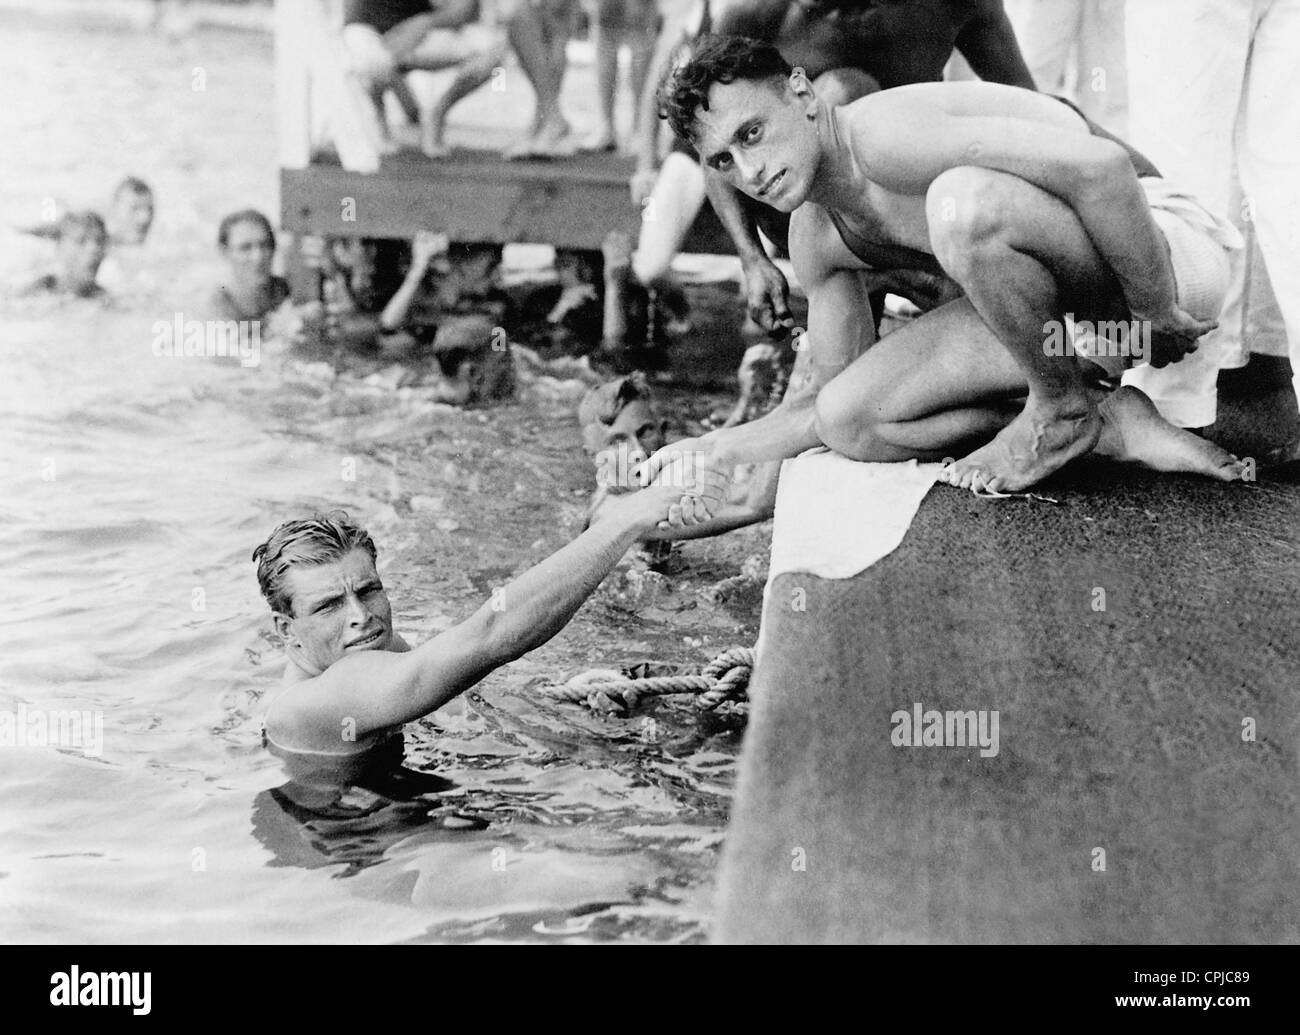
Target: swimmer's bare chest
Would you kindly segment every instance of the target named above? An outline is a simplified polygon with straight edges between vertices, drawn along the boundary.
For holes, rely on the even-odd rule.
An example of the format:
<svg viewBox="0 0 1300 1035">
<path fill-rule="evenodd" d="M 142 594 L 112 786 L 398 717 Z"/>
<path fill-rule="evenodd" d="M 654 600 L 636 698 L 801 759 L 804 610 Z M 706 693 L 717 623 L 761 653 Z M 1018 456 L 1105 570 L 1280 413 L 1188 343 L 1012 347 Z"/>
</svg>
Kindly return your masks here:
<svg viewBox="0 0 1300 1035">
<path fill-rule="evenodd" d="M 836 209 L 836 214 L 849 234 L 843 244 L 856 254 L 860 260 L 875 268 L 916 268 L 929 269 L 937 265 L 932 252 L 924 194 L 903 194 L 890 191 L 867 180 L 855 197 L 855 203 Z M 838 230 L 831 229 L 838 236 L 843 237 Z"/>
</svg>

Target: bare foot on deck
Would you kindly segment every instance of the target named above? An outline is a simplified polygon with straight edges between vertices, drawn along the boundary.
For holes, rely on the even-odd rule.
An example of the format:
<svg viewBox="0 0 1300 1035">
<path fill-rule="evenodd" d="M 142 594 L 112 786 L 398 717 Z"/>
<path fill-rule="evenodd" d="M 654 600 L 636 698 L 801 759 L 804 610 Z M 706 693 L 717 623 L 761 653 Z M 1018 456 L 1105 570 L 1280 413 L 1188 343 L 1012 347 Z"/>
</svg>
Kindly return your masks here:
<svg viewBox="0 0 1300 1035">
<path fill-rule="evenodd" d="M 502 155 L 508 159 L 548 158 L 571 157 L 577 152 L 576 144 L 571 138 L 569 124 L 563 118 L 557 117 L 546 121 L 530 139 L 505 150 Z"/>
<path fill-rule="evenodd" d="M 966 457 L 944 468 L 939 475 L 939 481 L 973 491 L 1020 492 L 1037 483 L 1073 459 L 1092 450 L 1099 438 L 1102 423 L 1095 406 L 1090 400 L 1066 410 L 1055 409 L 1031 399 L 1020 414 L 991 441 Z"/>
<path fill-rule="evenodd" d="M 1103 428 L 1093 451 L 1120 461 L 1140 463 L 1157 471 L 1192 473 L 1224 481 L 1242 480 L 1245 467 L 1243 462 L 1217 445 L 1186 430 L 1175 427 L 1163 419 L 1150 399 L 1138 388 L 1123 386 L 1103 399 L 1098 406 Z"/>
<path fill-rule="evenodd" d="M 613 152 L 617 150 L 617 141 L 613 130 L 607 126 L 586 137 L 579 146 L 579 150 L 584 153 L 601 152 Z"/>
</svg>

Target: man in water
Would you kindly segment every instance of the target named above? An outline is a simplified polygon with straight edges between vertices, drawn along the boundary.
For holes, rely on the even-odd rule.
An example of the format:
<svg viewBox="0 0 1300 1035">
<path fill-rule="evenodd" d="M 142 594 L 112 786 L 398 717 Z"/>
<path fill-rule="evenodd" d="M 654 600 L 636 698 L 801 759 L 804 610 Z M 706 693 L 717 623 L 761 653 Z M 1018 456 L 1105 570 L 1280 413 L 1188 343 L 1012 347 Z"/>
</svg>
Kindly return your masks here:
<svg viewBox="0 0 1300 1035">
<path fill-rule="evenodd" d="M 370 536 L 341 514 L 285 522 L 254 552 L 260 589 L 271 609 L 288 658 L 282 687 L 268 704 L 264 728 L 268 748 L 285 759 L 294 773 L 328 771 L 344 782 L 368 769 L 378 756 L 400 758 L 400 726 L 435 710 L 497 669 L 543 644 L 557 634 L 635 542 L 665 520 L 688 525 L 704 515 L 697 496 L 706 488 L 681 464 L 676 488 L 661 485 L 613 499 L 596 522 L 573 541 L 498 591 L 466 621 L 414 648 L 393 627 L 390 601 L 376 568 L 377 550 Z"/>
<path fill-rule="evenodd" d="M 631 476 L 644 460 L 665 447 L 668 423 L 655 413 L 651 391 L 644 375 L 639 372 L 609 381 L 585 394 L 577 412 L 585 450 L 595 464 L 597 488 L 589 505 L 588 522 L 598 520 L 605 507 L 624 493 L 636 491 L 640 484 Z M 651 530 L 641 538 L 645 544 L 660 544 L 646 551 L 654 558 L 663 558 L 672 541 L 707 537 L 766 520 L 773 515 L 779 466 L 762 464 L 753 471 L 743 499 L 723 503 L 712 516 L 687 525 L 679 524 Z"/>
<path fill-rule="evenodd" d="M 15 293 L 20 296 L 54 295 L 78 298 L 93 298 L 103 296 L 104 290 L 98 281 L 98 273 L 107 253 L 109 237 L 104 220 L 94 211 L 70 211 L 61 218 L 54 235 L 56 241 L 53 270 L 19 287 Z"/>
<path fill-rule="evenodd" d="M 808 347 L 799 354 L 790 392 L 769 417 L 673 446 L 699 451 L 721 471 L 739 462 L 780 459 L 822 444 L 858 460 L 940 459 L 986 443 L 944 470 L 943 481 L 968 488 L 1020 492 L 1087 451 L 1227 480 L 1241 478 L 1241 465 L 1224 450 L 1162 421 L 1142 393 L 1126 388 L 1100 399 L 1086 388 L 1085 375 L 1115 374 L 1130 361 L 1102 342 L 1089 359 L 1059 347 L 1066 322 L 1122 321 L 1145 333 L 1131 344 L 1156 366 L 1181 358 L 1212 325 L 1226 287 L 1227 251 L 1241 243 L 1231 226 L 1164 181 L 1147 161 L 1057 99 L 1023 89 L 982 82 L 920 84 L 872 94 L 846 107 L 827 108 L 805 75 L 768 44 L 734 37 L 709 40 L 665 89 L 665 109 L 675 132 L 693 141 L 706 164 L 738 191 L 791 216 L 791 257 L 809 299 Z M 874 344 L 863 272 L 882 266 L 944 271 L 966 292 Z M 653 456 L 643 474 L 652 477 L 659 466 Z"/>
<path fill-rule="evenodd" d="M 116 246 L 138 246 L 145 241 L 154 220 L 155 204 L 152 188 L 144 181 L 134 176 L 128 176 L 119 183 L 113 194 L 107 217 L 107 225 L 111 245 Z"/>
</svg>

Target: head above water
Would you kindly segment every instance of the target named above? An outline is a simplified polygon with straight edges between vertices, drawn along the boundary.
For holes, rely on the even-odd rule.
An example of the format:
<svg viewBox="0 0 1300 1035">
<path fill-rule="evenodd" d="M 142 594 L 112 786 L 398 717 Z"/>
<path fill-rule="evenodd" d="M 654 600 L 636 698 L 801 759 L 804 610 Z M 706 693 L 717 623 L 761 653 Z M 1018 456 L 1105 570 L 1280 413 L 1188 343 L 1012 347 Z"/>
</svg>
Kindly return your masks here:
<svg viewBox="0 0 1300 1035">
<path fill-rule="evenodd" d="M 624 445 L 631 450 L 639 449 L 647 457 L 664 445 L 667 422 L 657 418 L 653 409 L 650 389 L 643 373 L 638 372 L 609 381 L 588 392 L 581 401 L 578 411 L 584 446 L 589 455 L 597 456 L 604 451 Z"/>
<path fill-rule="evenodd" d="M 255 283 L 269 279 L 276 246 L 275 234 L 270 220 L 258 210 L 246 209 L 229 214 L 222 219 L 218 231 L 218 244 L 221 251 L 237 275 Z"/>
<path fill-rule="evenodd" d="M 146 238 L 154 218 L 155 205 L 153 189 L 143 180 L 134 176 L 128 176 L 119 183 L 113 193 L 108 220 L 112 241 L 121 244 L 139 244 Z"/>
<path fill-rule="evenodd" d="M 817 121 L 826 117 L 802 68 L 792 68 L 775 47 L 759 40 L 733 36 L 705 36 L 690 59 L 673 73 L 660 90 L 660 110 L 678 137 L 694 145 L 704 163 L 740 191 L 782 212 L 791 212 L 806 200 L 820 163 L 821 152 Z"/>
<path fill-rule="evenodd" d="M 69 211 L 60 219 L 57 229 L 57 245 L 58 279 L 63 288 L 75 294 L 91 294 L 95 289 L 96 277 L 107 250 L 108 234 L 104 220 L 97 213 L 88 211 Z"/>
<path fill-rule="evenodd" d="M 368 532 L 351 522 L 345 512 L 337 511 L 282 523 L 253 553 L 260 589 L 273 613 L 277 632 L 284 638 L 288 655 L 305 671 L 318 674 L 349 653 L 387 648 L 392 641 L 391 606 L 376 569 L 377 550 Z"/>
</svg>

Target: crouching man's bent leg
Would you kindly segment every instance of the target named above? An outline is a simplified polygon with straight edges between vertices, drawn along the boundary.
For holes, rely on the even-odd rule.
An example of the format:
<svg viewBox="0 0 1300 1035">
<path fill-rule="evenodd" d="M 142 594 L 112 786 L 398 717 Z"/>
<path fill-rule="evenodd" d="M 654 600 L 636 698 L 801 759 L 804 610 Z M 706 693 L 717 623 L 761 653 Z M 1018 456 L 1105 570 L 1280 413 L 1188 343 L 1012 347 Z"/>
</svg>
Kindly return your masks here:
<svg viewBox="0 0 1300 1035">
<path fill-rule="evenodd" d="M 1085 390 L 1076 358 L 1049 354 L 1044 345 L 1047 328 L 1077 302 L 1081 319 L 1123 310 L 1122 292 L 1071 207 L 1021 178 L 991 170 L 959 166 L 936 177 L 927 194 L 927 217 L 932 250 L 945 270 L 963 289 L 982 320 L 1004 346 L 1024 376 L 1029 394 L 1024 410 L 988 444 L 949 467 L 943 480 L 965 487 L 983 486 L 996 491 L 1018 491 L 1035 483 L 1094 446 L 1102 428 L 1096 408 Z"/>
</svg>

